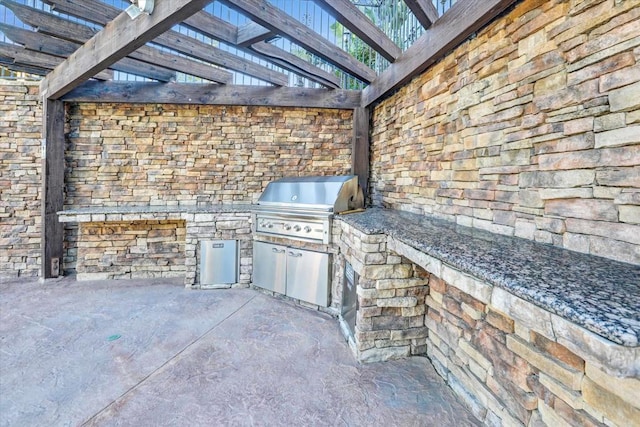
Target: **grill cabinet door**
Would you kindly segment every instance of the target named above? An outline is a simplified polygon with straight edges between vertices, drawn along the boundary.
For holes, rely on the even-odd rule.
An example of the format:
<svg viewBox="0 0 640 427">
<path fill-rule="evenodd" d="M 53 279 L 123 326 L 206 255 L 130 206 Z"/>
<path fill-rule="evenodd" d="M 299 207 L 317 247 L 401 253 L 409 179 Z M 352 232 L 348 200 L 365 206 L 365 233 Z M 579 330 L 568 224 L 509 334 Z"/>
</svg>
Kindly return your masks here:
<svg viewBox="0 0 640 427">
<path fill-rule="evenodd" d="M 268 243 L 253 241 L 253 285 L 283 294 L 285 294 L 286 288 L 286 247 Z"/>
<path fill-rule="evenodd" d="M 329 299 L 329 254 L 289 248 L 287 248 L 287 282 L 286 295 L 301 300 L 315 304 L 320 306 L 327 307 Z"/>
</svg>

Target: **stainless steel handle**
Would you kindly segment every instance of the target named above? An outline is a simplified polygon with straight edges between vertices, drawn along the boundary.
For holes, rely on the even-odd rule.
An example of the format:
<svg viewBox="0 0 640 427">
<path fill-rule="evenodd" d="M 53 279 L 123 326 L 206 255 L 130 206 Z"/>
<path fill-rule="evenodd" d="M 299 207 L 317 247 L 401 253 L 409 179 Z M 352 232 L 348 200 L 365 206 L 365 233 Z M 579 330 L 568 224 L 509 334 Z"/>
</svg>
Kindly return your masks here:
<svg viewBox="0 0 640 427">
<path fill-rule="evenodd" d="M 301 253 L 295 253 L 291 251 L 288 252 L 289 256 L 296 257 L 302 257 L 303 254 Z"/>
<path fill-rule="evenodd" d="M 282 249 L 272 248 L 272 252 L 277 253 L 284 253 L 285 251 L 285 249 Z"/>
</svg>

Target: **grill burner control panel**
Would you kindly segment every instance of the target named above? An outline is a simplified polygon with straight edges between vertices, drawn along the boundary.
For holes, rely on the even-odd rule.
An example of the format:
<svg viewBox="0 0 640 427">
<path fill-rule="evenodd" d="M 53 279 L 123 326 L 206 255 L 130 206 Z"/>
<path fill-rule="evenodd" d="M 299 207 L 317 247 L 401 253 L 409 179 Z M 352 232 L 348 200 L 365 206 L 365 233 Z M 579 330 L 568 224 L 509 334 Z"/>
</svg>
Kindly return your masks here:
<svg viewBox="0 0 640 427">
<path fill-rule="evenodd" d="M 285 215 L 269 215 L 257 214 L 255 225 L 257 233 L 266 234 L 279 237 L 284 237 L 307 241 L 329 243 L 329 217 L 323 218 L 318 218 L 288 217 Z"/>
</svg>

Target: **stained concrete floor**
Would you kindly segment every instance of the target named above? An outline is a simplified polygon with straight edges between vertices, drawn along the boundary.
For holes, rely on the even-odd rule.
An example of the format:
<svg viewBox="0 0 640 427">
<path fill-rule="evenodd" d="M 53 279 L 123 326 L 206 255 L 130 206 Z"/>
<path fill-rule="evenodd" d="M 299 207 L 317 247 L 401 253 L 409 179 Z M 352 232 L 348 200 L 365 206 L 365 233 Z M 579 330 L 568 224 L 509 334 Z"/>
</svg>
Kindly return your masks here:
<svg viewBox="0 0 640 427">
<path fill-rule="evenodd" d="M 42 284 L 30 280 L 0 283 L 0 426 L 68 426 L 72 425 L 173 426 L 261 425 L 266 426 L 462 426 L 479 424 L 454 396 L 425 358 L 416 357 L 404 360 L 363 365 L 356 363 L 339 331 L 337 321 L 327 315 L 248 289 L 187 291 L 175 280 L 76 282 L 69 278 Z"/>
</svg>

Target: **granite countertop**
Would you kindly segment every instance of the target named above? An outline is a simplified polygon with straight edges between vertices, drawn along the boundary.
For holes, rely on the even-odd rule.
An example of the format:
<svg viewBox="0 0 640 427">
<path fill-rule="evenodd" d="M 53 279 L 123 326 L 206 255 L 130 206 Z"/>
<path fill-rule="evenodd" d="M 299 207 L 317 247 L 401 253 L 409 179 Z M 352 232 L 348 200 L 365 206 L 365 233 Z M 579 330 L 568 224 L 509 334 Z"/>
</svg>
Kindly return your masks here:
<svg viewBox="0 0 640 427">
<path fill-rule="evenodd" d="M 229 212 L 248 212 L 255 208 L 255 205 L 249 204 L 241 204 L 224 203 L 220 204 L 194 205 L 174 205 L 168 206 L 164 205 L 152 206 L 154 205 L 134 206 L 90 206 L 60 211 L 56 214 L 67 216 L 94 214 L 136 214 L 159 213 L 206 213 Z"/>
<path fill-rule="evenodd" d="M 595 333 L 623 346 L 634 347 L 640 345 L 640 266 L 620 262 L 604 258 L 572 251 L 515 237 L 499 235 L 446 221 L 411 213 L 384 209 L 372 208 L 364 212 L 337 217 L 366 234 L 386 234 L 460 270 L 506 290 L 532 303 L 573 322 Z"/>
</svg>

